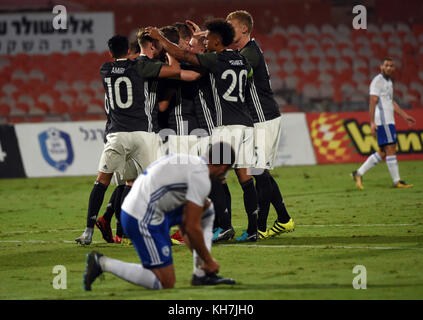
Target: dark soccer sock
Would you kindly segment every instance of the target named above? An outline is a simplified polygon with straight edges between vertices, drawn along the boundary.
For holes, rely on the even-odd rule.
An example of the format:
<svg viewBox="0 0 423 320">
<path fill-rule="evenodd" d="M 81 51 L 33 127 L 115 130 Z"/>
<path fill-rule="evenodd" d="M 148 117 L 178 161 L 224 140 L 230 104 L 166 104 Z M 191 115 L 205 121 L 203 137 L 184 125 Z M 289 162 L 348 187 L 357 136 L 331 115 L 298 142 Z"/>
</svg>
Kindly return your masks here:
<svg viewBox="0 0 423 320">
<path fill-rule="evenodd" d="M 90 195 L 89 200 L 88 208 L 87 221 L 87 227 L 89 228 L 93 228 L 95 224 L 97 217 L 99 211 L 103 202 L 105 193 L 107 189 L 107 186 L 101 183 L 96 181 Z"/>
<path fill-rule="evenodd" d="M 125 185 L 123 189 L 121 194 L 119 206 L 116 209 L 115 216 L 116 214 L 116 222 L 117 226 L 116 235 L 122 238 L 124 236 L 124 232 L 120 221 L 121 207 L 124 200 L 127 195 L 130 191 L 131 190 L 131 186 L 127 185 Z"/>
<path fill-rule="evenodd" d="M 103 217 L 106 221 L 111 222 L 113 215 L 115 212 L 116 202 L 116 198 L 117 200 L 118 198 L 120 203 L 121 194 L 124 188 L 124 185 L 119 185 L 121 186 L 117 186 L 113 192 L 110 199 L 105 212 L 103 215 Z"/>
<path fill-rule="evenodd" d="M 243 190 L 243 194 L 244 206 L 247 214 L 248 220 L 248 225 L 247 232 L 249 235 L 253 234 L 257 232 L 257 224 L 258 202 L 257 195 L 253 180 L 252 178 L 247 181 L 241 184 Z"/>
<path fill-rule="evenodd" d="M 231 219 L 231 194 L 228 186 L 226 182 L 222 184 L 225 195 L 226 201 L 227 216 L 228 220 L 227 224 L 230 226 L 232 226 Z"/>
<path fill-rule="evenodd" d="M 221 181 L 212 181 L 211 191 L 209 196 L 213 203 L 215 211 L 215 217 L 214 228 L 220 227 L 225 230 L 231 226 L 227 227 L 227 218 L 225 217 L 226 201 L 224 190 Z"/>
<path fill-rule="evenodd" d="M 270 207 L 272 192 L 272 185 L 269 173 L 266 171 L 259 175 L 255 175 L 254 177 L 256 181 L 256 186 L 258 201 L 259 208 L 257 226 L 258 224 L 258 230 L 265 232 L 267 228 L 267 221 Z"/>
<path fill-rule="evenodd" d="M 274 207 L 276 211 L 278 216 L 277 220 L 282 223 L 287 223 L 290 219 L 290 217 L 285 206 L 280 190 L 276 182 L 272 176 L 270 174 L 270 180 L 272 184 L 272 193 L 271 202 Z"/>
</svg>

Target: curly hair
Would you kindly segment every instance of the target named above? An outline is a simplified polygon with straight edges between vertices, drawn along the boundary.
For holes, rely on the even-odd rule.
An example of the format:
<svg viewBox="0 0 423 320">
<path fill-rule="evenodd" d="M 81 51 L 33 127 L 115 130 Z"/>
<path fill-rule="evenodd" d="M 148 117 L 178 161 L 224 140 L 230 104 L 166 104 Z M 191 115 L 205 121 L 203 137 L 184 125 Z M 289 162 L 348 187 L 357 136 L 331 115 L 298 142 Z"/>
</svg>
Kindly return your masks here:
<svg viewBox="0 0 423 320">
<path fill-rule="evenodd" d="M 234 29 L 231 24 L 224 20 L 225 19 L 215 19 L 207 21 L 205 25 L 207 30 L 212 33 L 219 35 L 222 41 L 222 43 L 225 47 L 231 45 L 234 39 L 235 33 Z"/>
</svg>

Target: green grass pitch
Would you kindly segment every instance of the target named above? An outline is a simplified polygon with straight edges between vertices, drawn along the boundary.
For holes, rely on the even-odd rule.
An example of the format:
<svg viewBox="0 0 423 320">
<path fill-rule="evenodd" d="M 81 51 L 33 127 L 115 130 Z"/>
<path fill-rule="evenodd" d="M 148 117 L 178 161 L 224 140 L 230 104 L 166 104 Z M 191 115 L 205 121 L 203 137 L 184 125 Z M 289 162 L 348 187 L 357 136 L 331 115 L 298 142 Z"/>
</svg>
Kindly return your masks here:
<svg viewBox="0 0 423 320">
<path fill-rule="evenodd" d="M 76 245 L 73 241 L 84 230 L 88 200 L 94 177 L 47 178 L 37 179 L 0 179 L 0 299 L 128 299 L 161 300 L 173 299 L 224 300 L 347 299 L 423 299 L 423 161 L 404 161 L 399 163 L 401 176 L 406 182 L 415 184 L 413 189 L 393 189 L 386 164 L 381 164 L 367 173 L 363 181 L 366 190 L 357 190 L 349 174 L 357 168 L 356 164 L 287 167 L 276 168 L 273 172 L 283 194 L 288 209 L 296 224 L 295 232 L 255 243 L 237 244 L 233 241 L 212 246 L 212 254 L 220 263 L 222 275 L 236 279 L 238 283 L 233 286 L 193 287 L 189 284 L 192 273 L 192 255 L 185 246 L 172 246 L 176 274 L 176 287 L 171 290 L 154 291 L 138 287 L 106 273 L 104 281 L 96 280 L 90 293 L 82 290 L 82 280 L 86 254 L 92 250 L 97 250 L 109 256 L 129 262 L 139 262 L 134 248 L 103 242 L 99 231 L 95 230 L 94 243 L 89 246 Z M 238 236 L 246 226 L 246 216 L 243 210 L 242 192 L 232 171 L 228 178 L 232 195 L 233 225 Z M 353 289 L 353 278 L 361 274 L 352 273 L 356 265 L 365 266 L 367 276 L 367 289 Z M 57 264 L 66 267 L 66 289 L 54 289 L 53 285 L 56 275 L 52 270 Z M 100 215 L 102 214 L 113 189 L 109 187 Z M 270 227 L 276 216 L 272 208 L 267 222 Z"/>
</svg>

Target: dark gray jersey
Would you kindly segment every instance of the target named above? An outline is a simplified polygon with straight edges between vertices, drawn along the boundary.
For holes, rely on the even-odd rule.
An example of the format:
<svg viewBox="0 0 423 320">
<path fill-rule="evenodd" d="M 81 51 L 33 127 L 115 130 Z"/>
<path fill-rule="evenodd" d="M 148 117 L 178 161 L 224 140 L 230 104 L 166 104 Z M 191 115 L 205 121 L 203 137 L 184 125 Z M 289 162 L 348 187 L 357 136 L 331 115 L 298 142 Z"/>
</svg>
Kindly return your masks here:
<svg viewBox="0 0 423 320">
<path fill-rule="evenodd" d="M 247 79 L 251 74 L 251 68 L 246 59 L 237 51 L 227 49 L 218 53 L 214 52 L 201 54 L 197 54 L 200 65 L 209 70 L 209 74 L 216 112 L 216 126 L 229 125 L 238 125 L 253 126 L 253 121 L 246 104 L 245 95 L 247 84 Z"/>
<path fill-rule="evenodd" d="M 158 108 L 156 95 L 157 89 L 157 77 L 160 72 L 163 63 L 158 60 L 150 59 L 145 56 L 141 56 L 135 60 L 125 59 L 121 59 L 103 64 L 100 70 L 106 95 L 106 100 L 105 107 L 108 118 L 108 122 L 107 129 L 108 133 L 117 132 L 128 132 L 137 131 L 158 132 L 157 116 Z"/>
<path fill-rule="evenodd" d="M 246 93 L 246 97 L 251 114 L 255 123 L 260 122 L 268 121 L 280 116 L 279 108 L 274 98 L 272 89 L 271 88 L 269 72 L 262 51 L 254 39 L 251 39 L 240 52 L 247 60 L 253 69 L 253 77 L 249 78 L 250 84 L 249 89 Z"/>
</svg>

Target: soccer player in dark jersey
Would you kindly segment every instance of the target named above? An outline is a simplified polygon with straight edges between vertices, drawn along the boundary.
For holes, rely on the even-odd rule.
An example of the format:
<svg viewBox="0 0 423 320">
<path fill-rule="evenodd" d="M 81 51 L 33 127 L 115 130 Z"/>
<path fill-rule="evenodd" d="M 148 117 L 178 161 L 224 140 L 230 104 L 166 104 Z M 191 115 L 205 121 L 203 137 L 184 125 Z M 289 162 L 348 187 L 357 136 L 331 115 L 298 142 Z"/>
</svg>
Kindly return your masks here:
<svg viewBox="0 0 423 320">
<path fill-rule="evenodd" d="M 157 102 L 156 98 L 157 78 L 180 76 L 180 67 L 176 60 L 168 55 L 169 65 L 143 54 L 136 60 L 128 60 L 129 50 L 128 38 L 117 34 L 108 41 L 109 50 L 115 61 L 104 63 L 100 70 L 107 97 L 106 112 L 110 120 L 107 139 L 99 164 L 97 179 L 91 192 L 89 200 L 86 229 L 83 234 L 74 241 L 78 243 L 88 245 L 92 242 L 93 228 L 107 188 L 115 172 L 131 186 L 136 177 L 152 162 L 161 154 L 161 147 L 159 138 L 155 131 L 157 127 Z M 144 35 L 140 40 L 141 49 L 148 46 L 149 52 L 162 52 L 159 43 L 149 39 Z M 122 195 L 122 200 L 129 189 L 125 188 Z"/>
<path fill-rule="evenodd" d="M 259 201 L 258 227 L 259 237 L 262 239 L 280 234 L 280 233 L 293 231 L 295 226 L 294 222 L 288 213 L 278 186 L 276 182 L 268 170 L 273 170 L 273 164 L 278 148 L 280 135 L 281 121 L 281 116 L 271 88 L 269 72 L 262 51 L 255 40 L 250 37 L 253 25 L 253 18 L 248 12 L 242 10 L 233 12 L 228 15 L 226 20 L 231 23 L 235 30 L 235 36 L 234 45 L 247 60 L 253 69 L 253 77 L 249 78 L 250 84 L 250 90 L 245 94 L 249 101 L 250 111 L 254 121 L 255 131 L 255 146 L 258 157 L 256 168 L 261 169 L 262 174 L 254 175 L 256 181 L 256 185 Z M 274 207 L 278 216 L 272 227 L 267 230 L 267 219 L 271 202 Z"/>
<path fill-rule="evenodd" d="M 258 209 L 257 196 L 253 180 L 247 169 L 253 166 L 254 159 L 253 132 L 253 122 L 245 102 L 247 79 L 251 74 L 251 68 L 245 58 L 236 51 L 228 49 L 234 39 L 234 31 L 232 26 L 222 19 L 216 19 L 206 23 L 207 35 L 207 53 L 197 54 L 183 50 L 169 42 L 162 36 L 157 28 L 149 27 L 145 29 L 151 37 L 160 41 L 166 51 L 180 61 L 184 61 L 194 65 L 201 66 L 209 70 L 216 110 L 216 127 L 212 136 L 225 141 L 229 140 L 236 151 L 235 171 L 244 193 L 244 204 L 248 219 L 248 227 L 237 240 L 242 241 L 257 241 L 257 215 Z"/>
</svg>

